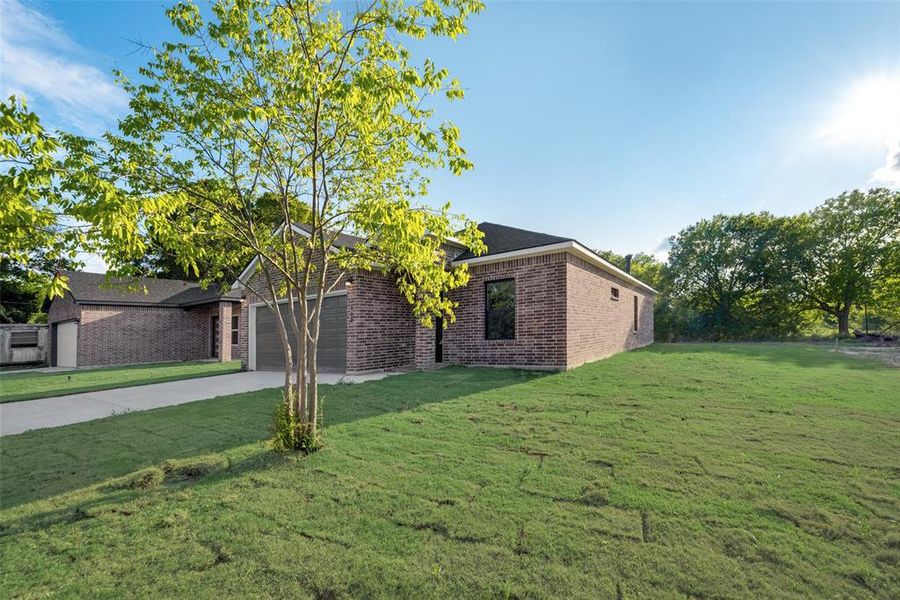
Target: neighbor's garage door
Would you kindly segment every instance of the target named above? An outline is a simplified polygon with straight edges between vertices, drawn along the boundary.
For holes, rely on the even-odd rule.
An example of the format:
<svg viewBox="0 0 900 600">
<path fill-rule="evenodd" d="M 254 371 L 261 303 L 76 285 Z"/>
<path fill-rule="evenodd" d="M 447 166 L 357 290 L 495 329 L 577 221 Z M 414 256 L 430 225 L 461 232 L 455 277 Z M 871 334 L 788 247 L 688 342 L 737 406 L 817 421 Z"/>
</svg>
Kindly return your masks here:
<svg viewBox="0 0 900 600">
<path fill-rule="evenodd" d="M 317 354 L 317 365 L 321 372 L 346 372 L 346 295 L 340 296 L 326 297 L 323 302 L 320 324 L 320 331 Z M 282 370 L 284 366 L 282 347 L 277 328 L 275 316 L 267 306 L 260 306 L 255 309 L 256 317 L 255 330 L 256 370 Z M 279 305 L 285 318 L 289 315 L 287 303 Z M 297 350 L 296 341 L 292 337 L 292 349 Z M 313 308 L 313 301 L 309 301 L 309 308 Z"/>
<path fill-rule="evenodd" d="M 77 343 L 78 323 L 73 321 L 57 324 L 56 339 L 56 366 L 77 367 Z"/>
</svg>

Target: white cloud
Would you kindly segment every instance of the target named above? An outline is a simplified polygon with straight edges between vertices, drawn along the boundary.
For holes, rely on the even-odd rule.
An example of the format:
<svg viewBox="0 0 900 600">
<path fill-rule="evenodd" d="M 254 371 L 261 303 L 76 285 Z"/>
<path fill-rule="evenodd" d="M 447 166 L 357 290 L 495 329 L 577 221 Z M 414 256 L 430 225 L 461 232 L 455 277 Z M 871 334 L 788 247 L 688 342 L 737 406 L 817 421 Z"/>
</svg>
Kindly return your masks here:
<svg viewBox="0 0 900 600">
<path fill-rule="evenodd" d="M 830 112 L 818 135 L 819 140 L 832 149 L 840 147 L 854 149 L 878 146 L 887 147 L 885 164 L 873 171 L 870 182 L 900 187 L 900 72 L 873 76 L 860 80 L 848 89 Z"/>
<path fill-rule="evenodd" d="M 108 269 L 108 266 L 104 259 L 98 255 L 89 253 L 79 253 L 76 258 L 84 264 L 81 270 L 92 273 L 106 273 Z"/>
<path fill-rule="evenodd" d="M 900 187 L 900 135 L 894 142 L 888 145 L 888 149 L 884 165 L 877 169 L 873 174 L 871 180 L 874 183 L 887 185 L 891 187 Z"/>
<path fill-rule="evenodd" d="M 16 0 L 0 0 L 0 12 L 2 19 L 0 26 L 0 89 L 4 98 L 14 94 L 23 95 L 30 101 L 38 99 L 48 104 L 61 120 L 85 133 L 96 134 L 127 106 L 127 97 L 104 72 L 79 58 L 84 52 L 74 41 L 70 39 L 56 22 L 43 13 Z"/>
<path fill-rule="evenodd" d="M 667 237 L 647 252 L 662 262 L 667 262 L 669 253 L 672 246 L 671 238 Z"/>
</svg>

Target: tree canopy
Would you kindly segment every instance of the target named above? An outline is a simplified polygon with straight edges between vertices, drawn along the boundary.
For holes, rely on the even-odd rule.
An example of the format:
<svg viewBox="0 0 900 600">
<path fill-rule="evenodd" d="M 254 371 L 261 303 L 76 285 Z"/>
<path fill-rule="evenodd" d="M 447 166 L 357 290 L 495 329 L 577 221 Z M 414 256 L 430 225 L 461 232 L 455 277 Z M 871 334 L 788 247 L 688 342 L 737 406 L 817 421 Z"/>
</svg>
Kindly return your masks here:
<svg viewBox="0 0 900 600">
<path fill-rule="evenodd" d="M 316 354 L 322 301 L 344 274 L 376 268 L 392 274 L 415 315 L 428 326 L 437 315 L 452 322 L 454 303 L 444 292 L 467 282 L 466 267 L 448 267 L 440 247 L 451 235 L 477 252 L 483 247 L 475 223 L 451 212 L 449 203 L 437 209 L 419 201 L 428 192 L 427 170 L 445 168 L 457 175 L 470 168 L 456 125 L 436 119 L 433 96 L 456 100 L 464 96 L 460 83 L 429 59 L 417 61 L 401 41 L 432 36 L 456 37 L 464 33 L 466 18 L 482 9 L 481 1 L 469 0 L 430 0 L 418 3 L 377 0 L 343 13 L 322 0 L 217 0 L 205 11 L 191 1 L 178 3 L 166 12 L 181 38 L 153 49 L 136 82 L 119 73 L 119 80 L 130 97 L 130 114 L 94 149 L 98 174 L 117 188 L 121 211 L 83 209 L 82 218 L 114 223 L 105 240 L 119 250 L 110 265 L 121 274 L 145 268 L 148 247 L 162 256 L 169 272 L 175 267 L 205 283 L 233 279 L 252 255 L 260 258 L 257 269 L 240 282 L 274 311 L 285 356 L 285 410 L 281 441 L 290 448 L 314 440 L 317 419 Z M 346 233 L 362 239 L 351 248 L 338 243 Z M 290 310 L 284 316 L 273 299 L 286 297 Z"/>
<path fill-rule="evenodd" d="M 821 329 L 815 326 L 823 316 L 834 320 L 839 335 L 848 336 L 850 317 L 863 308 L 879 325 L 896 325 L 900 318 L 900 249 L 900 192 L 881 189 L 846 192 L 803 214 L 780 218 L 767 213 L 714 216 L 685 228 L 673 237 L 669 257 L 654 285 L 661 293 L 655 304 L 657 339 L 767 339 L 793 337 Z"/>
<path fill-rule="evenodd" d="M 3 274 L 4 312 L 9 321 L 19 321 L 28 318 L 39 309 L 40 297 L 48 293 L 52 296 L 61 294 L 66 285 L 64 279 L 54 276 L 55 268 L 76 265 L 78 253 L 91 248 L 97 242 L 95 229 L 70 217 L 70 213 L 77 199 L 79 181 L 68 175 L 85 167 L 77 151 L 85 142 L 79 138 L 65 133 L 47 131 L 36 114 L 28 109 L 24 100 L 14 96 L 0 103 L 0 223 L 0 259 Z M 13 309 L 13 302 L 21 303 L 19 309 Z"/>
<path fill-rule="evenodd" d="M 792 220 L 791 244 L 797 249 L 787 267 L 805 308 L 820 310 L 837 318 L 840 335 L 849 334 L 849 315 L 853 306 L 862 302 L 876 300 L 876 290 L 879 303 L 892 303 L 892 295 L 896 295 L 897 278 L 899 274 L 896 256 L 900 242 L 900 193 L 880 188 L 864 192 L 857 190 L 847 192 L 828 200 L 816 209 L 798 216 Z"/>
</svg>

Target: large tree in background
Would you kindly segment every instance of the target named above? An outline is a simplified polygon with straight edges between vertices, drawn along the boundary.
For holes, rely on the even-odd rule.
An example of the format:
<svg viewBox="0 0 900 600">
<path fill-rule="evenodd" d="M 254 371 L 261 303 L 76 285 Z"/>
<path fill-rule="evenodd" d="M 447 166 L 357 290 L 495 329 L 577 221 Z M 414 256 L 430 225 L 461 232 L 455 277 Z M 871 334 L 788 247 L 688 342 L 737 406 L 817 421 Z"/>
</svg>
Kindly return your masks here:
<svg viewBox="0 0 900 600">
<path fill-rule="evenodd" d="M 705 320 L 700 329 L 715 338 L 729 338 L 779 336 L 794 333 L 800 323 L 799 315 L 792 305 L 790 284 L 785 265 L 791 261 L 791 251 L 784 235 L 786 221 L 766 213 L 759 214 L 719 215 L 701 221 L 684 229 L 672 238 L 668 267 L 674 300 L 686 304 Z"/>
<path fill-rule="evenodd" d="M 77 263 L 64 258 L 46 259 L 38 248 L 30 254 L 27 266 L 6 258 L 0 260 L 0 323 L 46 323 L 47 315 L 43 310 L 51 288 L 59 270 L 70 270 L 79 267 Z"/>
<path fill-rule="evenodd" d="M 436 210 L 415 202 L 428 191 L 424 170 L 445 167 L 458 174 L 470 167 L 454 124 L 435 122 L 429 97 L 439 94 L 453 101 L 464 94 L 456 81 L 429 60 L 415 64 L 402 39 L 463 35 L 467 17 L 483 7 L 477 0 L 371 0 L 349 13 L 338 12 L 321 0 L 219 0 L 211 4 L 209 20 L 193 2 L 180 3 L 166 13 L 184 39 L 154 49 L 136 84 L 119 77 L 131 98 L 131 114 L 120 123 L 121 135 L 106 135 L 107 156 L 95 163 L 101 174 L 120 189 L 118 196 L 87 198 L 78 215 L 88 222 L 114 221 L 109 240 L 122 251 L 111 266 L 126 274 L 144 254 L 149 231 L 155 243 L 203 281 L 226 280 L 241 262 L 238 253 L 249 251 L 260 258 L 256 271 L 242 280 L 249 290 L 264 298 L 274 314 L 285 357 L 284 402 L 276 420 L 276 446 L 283 448 L 314 448 L 317 442 L 318 399 L 316 359 L 322 301 L 345 273 L 377 267 L 393 274 L 416 316 L 427 325 L 435 315 L 452 321 L 455 304 L 443 293 L 468 281 L 465 267 L 447 268 L 440 244 L 452 234 L 477 252 L 484 247 L 474 223 L 451 214 L 448 205 Z M 281 226 L 273 229 L 271 216 L 254 209 L 256 201 L 263 196 L 274 200 Z M 365 240 L 352 249 L 335 244 L 345 232 Z M 287 297 L 289 310 L 278 311 L 275 297 Z"/>
<path fill-rule="evenodd" d="M 145 248 L 142 256 L 133 260 L 132 264 L 142 276 L 195 281 L 207 278 L 219 268 L 230 271 L 229 266 L 246 265 L 254 256 L 253 251 L 243 242 L 230 236 L 207 236 L 205 242 L 204 257 L 194 256 L 194 264 L 185 264 L 184 257 L 174 250 L 167 248 L 154 232 L 153 223 L 148 223 L 144 237 Z M 252 215 L 251 220 L 258 224 L 261 229 L 274 231 L 283 220 L 280 201 L 270 193 L 247 200 L 248 209 Z M 180 210 L 172 213 L 167 219 L 176 227 L 179 221 L 206 220 L 207 213 L 200 211 L 188 204 Z M 294 221 L 307 224 L 311 219 L 308 206 L 301 202 L 296 202 Z M 216 182 L 198 182 L 202 194 L 212 193 L 216 187 Z"/>
<path fill-rule="evenodd" d="M 792 219 L 790 246 L 795 249 L 793 260 L 786 264 L 805 308 L 819 310 L 834 317 L 838 323 L 839 336 L 849 336 L 849 319 L 852 307 L 864 301 L 892 302 L 898 295 L 896 287 L 899 276 L 897 254 L 900 241 L 900 192 L 879 188 L 866 192 L 855 190 L 830 199 L 815 209 Z"/>
<path fill-rule="evenodd" d="M 643 282 L 649 285 L 658 291 L 662 292 L 664 263 L 652 255 L 644 252 L 639 252 L 631 255 L 630 268 L 630 273 Z M 628 262 L 627 256 L 620 255 L 611 251 L 603 250 L 597 250 L 598 254 L 619 268 L 625 270 Z"/>
<path fill-rule="evenodd" d="M 5 319 L 20 322 L 39 310 L 42 297 L 48 294 L 52 297 L 59 295 L 66 289 L 65 279 L 55 275 L 57 269 L 79 266 L 78 253 L 93 249 L 98 241 L 99 229 L 72 217 L 70 213 L 86 187 L 98 192 L 106 188 L 102 182 L 90 180 L 87 169 L 90 160 L 82 151 L 87 143 L 83 138 L 61 132 L 48 131 L 21 98 L 11 97 L 0 103 L 0 267 Z"/>
<path fill-rule="evenodd" d="M 884 258 L 876 269 L 871 297 L 871 306 L 876 312 L 878 320 L 889 330 L 896 330 L 900 324 L 900 243 L 894 243 L 889 246 Z M 870 307 L 867 303 L 866 310 Z"/>
</svg>

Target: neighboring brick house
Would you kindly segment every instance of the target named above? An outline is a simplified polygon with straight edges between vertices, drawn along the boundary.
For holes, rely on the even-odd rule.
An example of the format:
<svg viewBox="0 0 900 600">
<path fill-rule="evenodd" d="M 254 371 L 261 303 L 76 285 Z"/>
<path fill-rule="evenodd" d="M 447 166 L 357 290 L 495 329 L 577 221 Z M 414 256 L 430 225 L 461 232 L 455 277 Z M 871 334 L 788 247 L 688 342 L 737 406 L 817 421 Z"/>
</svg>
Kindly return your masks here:
<svg viewBox="0 0 900 600">
<path fill-rule="evenodd" d="M 458 304 L 455 322 L 444 328 L 427 329 L 417 323 L 389 273 L 375 271 L 354 273 L 337 282 L 323 301 L 323 323 L 319 346 L 319 370 L 353 373 L 369 371 L 436 367 L 439 363 L 520 367 L 564 370 L 626 350 L 650 344 L 653 340 L 653 304 L 656 291 L 574 240 L 490 223 L 479 224 L 488 250 L 483 256 L 473 256 L 465 247 L 449 241 L 444 251 L 451 264 L 469 264 L 470 282 L 449 294 Z M 240 352 L 243 365 L 249 369 L 282 369 L 284 360 L 272 313 L 264 301 L 246 289 L 241 321 L 248 324 L 242 331 Z M 246 268 L 233 287 L 260 289 L 262 280 L 255 261 Z M 352 247 L 363 240 L 343 235 L 336 245 Z M 296 228 L 298 235 L 306 235 L 305 229 Z M 280 309 L 287 310 L 283 298 Z"/>
<path fill-rule="evenodd" d="M 221 293 L 219 287 L 211 286 L 205 290 L 195 283 L 176 280 L 156 279 L 126 280 L 136 284 L 137 291 L 126 287 L 126 281 L 114 279 L 107 283 L 105 274 L 65 271 L 69 288 L 64 297 L 53 299 L 48 310 L 48 321 L 50 328 L 50 365 L 81 367 L 138 363 L 211 359 L 227 361 L 238 357 L 241 325 L 239 315 L 240 295 L 232 292 Z"/>
</svg>

